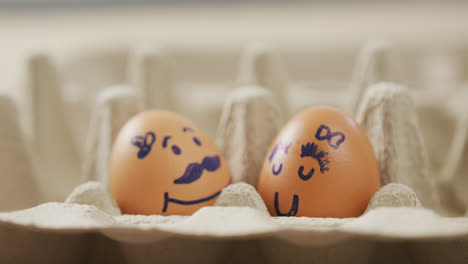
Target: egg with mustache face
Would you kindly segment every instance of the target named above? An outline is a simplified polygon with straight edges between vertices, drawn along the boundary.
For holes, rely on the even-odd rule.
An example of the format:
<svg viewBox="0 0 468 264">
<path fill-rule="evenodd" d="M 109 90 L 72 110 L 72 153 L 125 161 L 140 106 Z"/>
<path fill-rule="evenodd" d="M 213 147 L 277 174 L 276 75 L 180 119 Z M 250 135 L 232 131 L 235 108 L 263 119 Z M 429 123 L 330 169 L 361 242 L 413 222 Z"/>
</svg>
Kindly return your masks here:
<svg viewBox="0 0 468 264">
<path fill-rule="evenodd" d="M 128 121 L 119 132 L 113 147 L 110 162 L 110 191 L 123 213 L 131 214 L 190 215 L 202 207 L 212 205 L 218 197 L 222 189 L 231 183 L 231 175 L 227 163 L 214 143 L 191 122 L 174 113 L 160 110 L 153 110 L 140 113 Z"/>
</svg>

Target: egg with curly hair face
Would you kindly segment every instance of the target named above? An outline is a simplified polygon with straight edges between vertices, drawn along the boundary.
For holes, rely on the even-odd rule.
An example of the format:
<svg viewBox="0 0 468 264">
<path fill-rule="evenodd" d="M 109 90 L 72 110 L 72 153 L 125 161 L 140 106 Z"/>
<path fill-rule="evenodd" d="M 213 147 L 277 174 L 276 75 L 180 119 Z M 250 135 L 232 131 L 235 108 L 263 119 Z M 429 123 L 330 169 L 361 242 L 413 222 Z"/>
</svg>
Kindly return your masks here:
<svg viewBox="0 0 468 264">
<path fill-rule="evenodd" d="M 160 110 L 153 110 L 140 113 L 128 121 L 120 131 L 113 146 L 110 163 L 110 192 L 123 213 L 132 214 L 190 215 L 202 207 L 212 205 L 220 195 L 222 189 L 231 183 L 230 170 L 220 151 L 210 139 L 191 122 L 174 113 Z"/>
<path fill-rule="evenodd" d="M 356 217 L 363 214 L 374 193 L 378 191 L 381 186 L 377 161 L 370 142 L 364 130 L 353 120 L 344 113 L 330 107 L 315 107 L 306 110 L 296 115 L 287 123 L 273 142 L 265 158 L 260 174 L 257 189 L 264 200 L 271 215 L 280 216 L 333 217 L 337 218 Z"/>
</svg>

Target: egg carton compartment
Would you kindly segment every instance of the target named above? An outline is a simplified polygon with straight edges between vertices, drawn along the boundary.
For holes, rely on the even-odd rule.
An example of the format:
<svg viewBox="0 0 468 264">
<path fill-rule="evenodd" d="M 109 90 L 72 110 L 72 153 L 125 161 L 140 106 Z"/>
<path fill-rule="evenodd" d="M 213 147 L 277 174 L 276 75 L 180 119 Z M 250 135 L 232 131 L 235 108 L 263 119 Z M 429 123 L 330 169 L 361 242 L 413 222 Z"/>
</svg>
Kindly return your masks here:
<svg viewBox="0 0 468 264">
<path fill-rule="evenodd" d="M 170 77 L 170 58 L 160 49 L 136 48 L 130 55 L 128 70 L 131 82 L 99 90 L 92 108 L 81 112 L 75 110 L 87 107 L 78 101 L 70 109 L 70 102 L 63 99 L 61 82 L 52 62 L 46 55 L 35 55 L 28 61 L 29 85 L 20 107 L 8 96 L 0 96 L 2 148 L 0 161 L 3 172 L 0 196 L 0 227 L 4 238 L 0 244 L 2 262 L 99 263 L 104 262 L 125 263 L 167 262 L 218 263 L 258 262 L 269 263 L 395 263 L 464 263 L 468 257 L 468 230 L 465 155 L 467 121 L 462 98 L 468 98 L 461 89 L 442 97 L 439 93 L 406 89 L 392 45 L 385 42 L 370 42 L 361 52 L 348 90 L 324 90 L 290 85 L 273 50 L 267 46 L 256 44 L 249 47 L 243 56 L 237 84 L 227 84 L 214 95 L 209 95 L 210 89 L 189 89 L 183 99 L 170 94 L 176 85 Z M 290 115 L 306 107 L 318 104 L 334 105 L 349 113 L 367 132 L 378 160 L 383 187 L 374 195 L 365 214 L 356 218 L 271 217 L 255 188 L 258 175 L 269 145 Z M 135 113 L 150 108 L 165 108 L 179 112 L 191 118 L 214 138 L 230 166 L 234 183 L 224 189 L 214 206 L 204 207 L 190 216 L 122 215 L 107 189 L 109 156 L 113 142 L 120 128 Z"/>
</svg>

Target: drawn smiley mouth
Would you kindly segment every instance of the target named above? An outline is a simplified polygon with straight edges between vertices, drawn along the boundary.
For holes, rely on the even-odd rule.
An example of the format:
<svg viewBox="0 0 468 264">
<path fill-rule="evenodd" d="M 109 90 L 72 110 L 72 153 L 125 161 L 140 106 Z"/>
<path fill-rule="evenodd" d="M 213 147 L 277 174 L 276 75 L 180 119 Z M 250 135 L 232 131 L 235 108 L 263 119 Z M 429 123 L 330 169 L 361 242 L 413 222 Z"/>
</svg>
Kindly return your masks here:
<svg viewBox="0 0 468 264">
<path fill-rule="evenodd" d="M 205 157 L 201 163 L 191 163 L 187 166 L 185 171 L 183 175 L 175 180 L 174 179 L 174 184 L 188 184 L 193 182 L 199 179 L 202 175 L 205 169 L 206 171 L 213 172 L 219 169 L 221 165 L 220 159 L 218 155 L 214 156 L 209 156 Z M 173 203 L 183 205 L 192 205 L 202 203 L 213 199 L 220 195 L 222 190 L 220 190 L 206 197 L 198 199 L 192 200 L 183 200 L 170 197 L 168 192 L 164 192 L 164 202 L 162 212 L 166 212 L 168 207 L 169 203 Z M 226 186 L 232 183 L 232 177 L 229 182 Z"/>
<path fill-rule="evenodd" d="M 299 198 L 297 194 L 294 194 L 292 204 L 288 212 L 286 213 L 282 213 L 279 208 L 279 193 L 277 192 L 275 192 L 275 196 L 274 203 L 275 211 L 278 216 L 296 216 L 298 210 L 299 202 Z"/>
<path fill-rule="evenodd" d="M 168 207 L 169 202 L 170 203 L 174 203 L 182 205 L 192 205 L 202 203 L 213 199 L 220 195 L 220 194 L 222 190 L 219 191 L 211 195 L 200 199 L 192 200 L 181 200 L 169 197 L 169 193 L 167 192 L 164 193 L 164 203 L 163 207 L 162 212 L 166 212 Z"/>
<path fill-rule="evenodd" d="M 194 200 L 182 200 L 174 198 L 170 198 L 168 192 L 164 192 L 164 203 L 163 207 L 162 212 L 166 212 L 168 207 L 169 203 L 173 203 L 183 205 L 192 205 L 202 203 L 213 199 L 220 195 L 222 191 L 221 189 L 213 194 L 203 198 Z M 231 177 L 228 183 L 224 188 L 231 184 L 232 183 L 232 179 Z"/>
</svg>

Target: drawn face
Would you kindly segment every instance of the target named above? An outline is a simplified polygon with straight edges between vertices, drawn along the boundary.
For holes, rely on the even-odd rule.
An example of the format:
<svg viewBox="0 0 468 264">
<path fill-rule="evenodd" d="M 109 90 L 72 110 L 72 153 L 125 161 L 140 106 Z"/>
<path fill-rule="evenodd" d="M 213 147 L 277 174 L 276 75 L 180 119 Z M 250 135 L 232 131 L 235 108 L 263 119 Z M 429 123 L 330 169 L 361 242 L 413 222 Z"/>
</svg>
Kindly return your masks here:
<svg viewBox="0 0 468 264">
<path fill-rule="evenodd" d="M 219 195 L 222 189 L 230 183 L 230 174 L 224 159 L 215 145 L 190 122 L 170 112 L 156 111 L 142 113 L 129 121 L 121 131 L 114 147 L 111 165 L 111 190 L 118 204 L 124 212 L 148 214 L 190 214 L 204 206 L 211 205 Z"/>
<path fill-rule="evenodd" d="M 306 112 L 290 121 L 280 133 L 272 145 L 265 159 L 260 175 L 258 186 L 258 190 L 272 215 L 283 216 L 301 216 L 342 217 L 362 213 L 367 203 L 378 188 L 379 184 L 378 170 L 371 146 L 367 139 L 358 126 L 350 126 L 350 121 L 341 117 L 339 112 L 332 112 L 329 118 L 323 117 L 314 119 L 308 116 L 311 112 Z M 354 199 L 359 202 L 347 206 Z M 362 189 L 363 195 L 355 191 Z M 353 174 L 357 175 L 353 180 Z M 337 208 L 341 204 L 343 208 Z"/>
<path fill-rule="evenodd" d="M 328 159 L 328 153 L 318 149 L 318 145 L 312 141 L 301 145 L 300 156 L 296 154 L 298 159 L 305 159 L 310 158 L 314 159 L 320 168 L 319 172 L 323 173 L 329 170 L 327 166 L 330 162 Z M 273 148 L 269 156 L 268 160 L 271 165 L 271 171 L 274 176 L 279 176 L 283 168 L 283 163 L 288 152 L 292 144 L 291 142 L 286 143 L 279 141 Z M 293 201 L 290 209 L 285 213 L 281 212 L 279 208 L 279 193 L 275 191 L 274 205 L 275 213 L 279 216 L 295 216 L 297 213 L 299 201 L 299 196 L 296 194 L 293 195 Z M 304 173 L 305 165 L 300 165 L 297 170 L 297 175 L 301 180 L 306 181 L 310 179 L 314 174 L 315 170 L 314 166 L 310 167 L 305 175 Z M 305 160 L 305 162 L 301 162 L 300 164 L 310 165 L 310 161 Z M 287 167 L 285 170 L 294 170 L 294 167 L 290 168 Z M 316 135 L 320 133 L 321 128 L 327 126 L 323 126 L 318 130 Z M 276 161 L 280 164 L 277 167 L 274 161 Z M 322 138 L 316 136 L 316 139 L 323 140 Z M 282 156 L 278 158 L 279 154 Z M 292 152 L 290 155 L 294 155 Z"/>
</svg>

